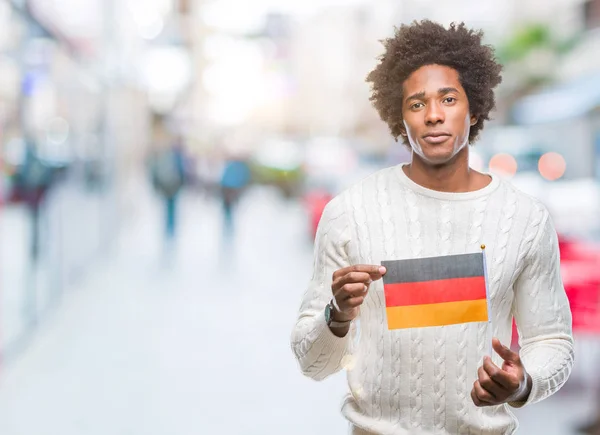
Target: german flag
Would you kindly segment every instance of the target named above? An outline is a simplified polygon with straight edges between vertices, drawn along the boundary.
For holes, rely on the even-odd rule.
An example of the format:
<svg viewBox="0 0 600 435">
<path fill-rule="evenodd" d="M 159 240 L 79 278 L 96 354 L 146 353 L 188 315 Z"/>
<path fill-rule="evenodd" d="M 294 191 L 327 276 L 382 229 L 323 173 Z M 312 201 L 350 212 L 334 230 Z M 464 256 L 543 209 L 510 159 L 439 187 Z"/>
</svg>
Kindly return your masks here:
<svg viewBox="0 0 600 435">
<path fill-rule="evenodd" d="M 478 253 L 392 261 L 383 261 L 382 265 L 388 270 L 383 278 L 388 329 L 398 329 L 449 325 L 472 322 L 488 322 L 487 291 L 485 265 L 485 254 Z"/>
</svg>

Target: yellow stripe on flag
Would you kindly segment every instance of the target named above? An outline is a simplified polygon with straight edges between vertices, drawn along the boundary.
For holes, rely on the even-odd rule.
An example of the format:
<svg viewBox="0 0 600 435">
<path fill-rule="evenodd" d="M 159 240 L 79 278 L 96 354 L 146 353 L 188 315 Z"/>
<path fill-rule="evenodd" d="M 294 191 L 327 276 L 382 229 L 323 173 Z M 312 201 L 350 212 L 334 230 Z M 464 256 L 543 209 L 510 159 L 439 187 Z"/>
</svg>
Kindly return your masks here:
<svg viewBox="0 0 600 435">
<path fill-rule="evenodd" d="M 472 322 L 483 322 L 488 320 L 487 305 L 486 299 L 430 304 L 390 307 L 386 307 L 388 326 L 389 329 L 397 329 L 448 325 Z"/>
</svg>

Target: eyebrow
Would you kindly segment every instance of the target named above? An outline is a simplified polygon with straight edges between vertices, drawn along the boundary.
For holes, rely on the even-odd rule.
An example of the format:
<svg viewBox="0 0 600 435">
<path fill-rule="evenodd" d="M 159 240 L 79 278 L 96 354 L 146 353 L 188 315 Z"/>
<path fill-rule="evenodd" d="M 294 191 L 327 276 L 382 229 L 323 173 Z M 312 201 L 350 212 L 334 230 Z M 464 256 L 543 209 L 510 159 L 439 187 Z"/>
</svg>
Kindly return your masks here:
<svg viewBox="0 0 600 435">
<path fill-rule="evenodd" d="M 416 93 L 406 98 L 406 102 L 413 100 L 420 100 L 425 98 L 425 93 L 426 92 L 423 91 Z M 458 92 L 457 88 L 451 87 L 446 87 L 438 89 L 438 95 L 443 95 L 447 94 L 451 92 Z"/>
<path fill-rule="evenodd" d="M 443 95 L 447 94 L 451 92 L 459 92 L 458 89 L 457 89 L 453 87 L 446 87 L 438 89 L 438 95 Z"/>
</svg>

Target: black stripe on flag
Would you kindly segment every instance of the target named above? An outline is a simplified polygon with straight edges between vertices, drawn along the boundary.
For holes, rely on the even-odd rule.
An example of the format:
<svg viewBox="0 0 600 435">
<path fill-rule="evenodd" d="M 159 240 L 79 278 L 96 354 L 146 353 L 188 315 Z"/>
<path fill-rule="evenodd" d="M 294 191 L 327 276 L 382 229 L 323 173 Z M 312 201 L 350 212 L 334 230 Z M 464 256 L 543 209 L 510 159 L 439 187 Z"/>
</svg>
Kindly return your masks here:
<svg viewBox="0 0 600 435">
<path fill-rule="evenodd" d="M 470 254 L 464 254 L 404 260 L 384 261 L 381 262 L 382 266 L 386 267 L 387 271 L 383 279 L 385 284 L 419 282 L 448 279 L 484 276 L 483 253 L 474 253 Z"/>
</svg>

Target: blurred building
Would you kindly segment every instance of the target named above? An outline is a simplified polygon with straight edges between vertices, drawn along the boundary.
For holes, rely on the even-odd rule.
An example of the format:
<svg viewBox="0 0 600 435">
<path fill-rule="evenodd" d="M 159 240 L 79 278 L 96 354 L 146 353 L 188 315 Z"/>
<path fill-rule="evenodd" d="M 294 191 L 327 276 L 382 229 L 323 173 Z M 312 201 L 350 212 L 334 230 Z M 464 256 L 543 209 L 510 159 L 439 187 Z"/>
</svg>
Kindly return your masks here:
<svg viewBox="0 0 600 435">
<path fill-rule="evenodd" d="M 577 42 L 572 49 L 560 56 L 548 57 L 545 67 L 552 72 L 551 81 L 528 95 L 515 102 L 511 115 L 515 124 L 524 126 L 525 131 L 537 142 L 536 146 L 562 153 L 569 163 L 565 176 L 569 178 L 586 177 L 600 177 L 600 119 L 597 114 L 600 101 L 600 64 L 597 54 L 600 49 L 600 34 L 598 29 L 600 25 L 600 1 L 586 1 L 570 3 L 571 15 L 578 17 L 572 27 L 579 30 Z"/>
<path fill-rule="evenodd" d="M 0 352 L 8 356 L 59 301 L 63 292 L 79 280 L 117 238 L 122 224 L 136 214 L 137 200 L 144 181 L 144 159 L 152 139 L 151 121 L 154 114 L 174 112 L 179 96 L 189 84 L 191 73 L 185 37 L 179 32 L 187 6 L 183 2 L 94 0 L 83 2 L 70 0 L 42 1 L 0 1 L 0 21 L 4 29 L 0 41 L 0 133 L 3 168 L 1 221 L 3 237 L 1 266 L 2 272 Z M 27 168 L 37 168 L 53 175 L 39 179 L 35 198 L 30 195 L 31 187 L 18 185 L 36 174 Z"/>
</svg>

